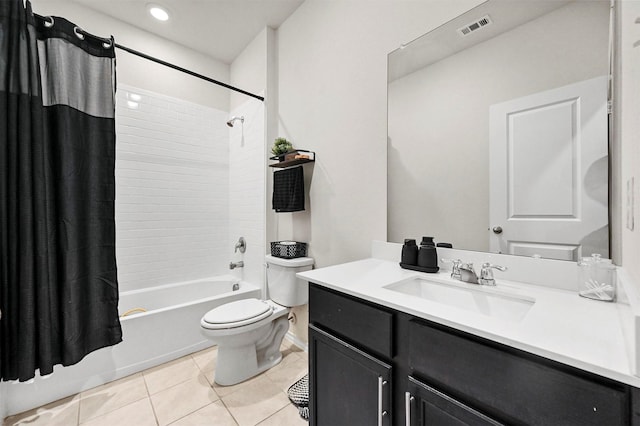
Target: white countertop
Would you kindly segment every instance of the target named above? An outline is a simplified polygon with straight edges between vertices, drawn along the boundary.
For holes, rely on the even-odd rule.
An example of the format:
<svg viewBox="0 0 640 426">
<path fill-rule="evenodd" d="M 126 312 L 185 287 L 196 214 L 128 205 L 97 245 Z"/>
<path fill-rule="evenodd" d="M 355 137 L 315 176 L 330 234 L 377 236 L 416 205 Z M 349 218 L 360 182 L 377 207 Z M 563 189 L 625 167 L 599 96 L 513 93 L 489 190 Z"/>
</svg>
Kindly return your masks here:
<svg viewBox="0 0 640 426">
<path fill-rule="evenodd" d="M 386 289 L 387 285 L 416 276 L 440 281 L 484 291 L 481 286 L 453 281 L 447 272 L 428 274 L 402 269 L 396 262 L 371 258 L 299 273 L 299 278 L 400 311 L 482 337 L 640 388 L 640 378 L 633 374 L 632 363 L 620 322 L 619 304 L 602 302 L 579 297 L 575 292 L 502 280 L 496 276 L 497 286 L 488 289 L 535 299 L 535 303 L 521 320 L 501 320 L 475 312 Z"/>
</svg>

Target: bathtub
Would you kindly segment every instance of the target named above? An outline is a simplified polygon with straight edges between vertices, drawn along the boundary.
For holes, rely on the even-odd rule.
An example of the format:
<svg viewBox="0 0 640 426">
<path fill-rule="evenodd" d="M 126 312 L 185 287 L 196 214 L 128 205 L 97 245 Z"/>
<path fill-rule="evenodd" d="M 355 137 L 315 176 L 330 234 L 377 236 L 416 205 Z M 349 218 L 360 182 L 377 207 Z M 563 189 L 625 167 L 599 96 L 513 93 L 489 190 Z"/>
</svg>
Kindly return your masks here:
<svg viewBox="0 0 640 426">
<path fill-rule="evenodd" d="M 94 351 L 77 364 L 69 367 L 56 366 L 52 375 L 44 378 L 37 376 L 32 383 L 9 383 L 5 390 L 7 415 L 18 413 L 146 369 L 209 347 L 213 343 L 200 334 L 200 319 L 208 311 L 227 302 L 241 299 L 261 297 L 261 289 L 255 285 L 238 280 L 230 275 L 161 286 L 120 293 L 119 311 L 121 315 L 129 311 L 136 311 L 121 318 L 123 342 L 115 346 Z M 233 291 L 234 283 L 239 288 Z"/>
</svg>

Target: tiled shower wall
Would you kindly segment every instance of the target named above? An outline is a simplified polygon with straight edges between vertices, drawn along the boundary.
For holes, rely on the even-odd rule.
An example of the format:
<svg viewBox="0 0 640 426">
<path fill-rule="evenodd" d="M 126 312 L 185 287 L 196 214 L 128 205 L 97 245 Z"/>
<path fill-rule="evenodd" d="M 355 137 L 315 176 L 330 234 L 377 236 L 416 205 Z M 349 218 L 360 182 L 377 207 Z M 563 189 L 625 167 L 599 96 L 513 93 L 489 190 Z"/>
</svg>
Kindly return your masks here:
<svg viewBox="0 0 640 426">
<path fill-rule="evenodd" d="M 235 108 L 230 115 L 235 116 L 244 116 L 244 123 L 237 122 L 230 131 L 230 140 L 229 144 L 230 154 L 229 187 L 230 231 L 231 247 L 241 235 L 247 240 L 247 251 L 243 254 L 237 253 L 233 255 L 233 260 L 244 260 L 245 267 L 233 272 L 243 279 L 261 286 L 264 285 L 265 264 L 265 179 L 266 157 L 264 125 L 265 121 L 265 111 L 263 102 L 250 99 Z"/>
<path fill-rule="evenodd" d="M 228 265 L 233 247 L 229 240 L 229 129 L 226 125 L 229 113 L 120 84 L 117 93 L 116 120 L 117 145 L 116 166 L 116 240 L 120 290 L 125 291 L 190 280 L 228 273 Z"/>
</svg>

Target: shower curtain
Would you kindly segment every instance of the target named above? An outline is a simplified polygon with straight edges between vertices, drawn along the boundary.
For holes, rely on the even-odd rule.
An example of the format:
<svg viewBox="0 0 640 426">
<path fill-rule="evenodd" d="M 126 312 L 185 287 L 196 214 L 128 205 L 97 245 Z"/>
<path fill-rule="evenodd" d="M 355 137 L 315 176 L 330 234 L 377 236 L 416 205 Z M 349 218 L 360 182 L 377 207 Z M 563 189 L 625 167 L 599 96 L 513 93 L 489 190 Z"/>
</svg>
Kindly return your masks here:
<svg viewBox="0 0 640 426">
<path fill-rule="evenodd" d="M 36 369 L 42 376 L 51 373 L 55 364 L 72 365 L 94 350 L 119 343 L 122 336 L 117 310 L 118 290 L 115 254 L 115 233 L 114 210 L 115 188 L 114 168 L 115 158 L 115 62 L 114 45 L 82 34 L 75 25 L 62 18 L 35 19 L 28 0 L 1 0 L 0 6 L 0 379 L 26 381 L 34 377 Z"/>
</svg>

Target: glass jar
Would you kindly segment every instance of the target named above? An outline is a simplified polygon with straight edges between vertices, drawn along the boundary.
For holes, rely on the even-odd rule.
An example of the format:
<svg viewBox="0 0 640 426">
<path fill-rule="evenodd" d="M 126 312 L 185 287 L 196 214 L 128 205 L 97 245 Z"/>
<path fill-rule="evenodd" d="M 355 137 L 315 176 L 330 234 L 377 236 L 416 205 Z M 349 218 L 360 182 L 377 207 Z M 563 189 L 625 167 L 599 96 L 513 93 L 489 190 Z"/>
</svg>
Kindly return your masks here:
<svg viewBox="0 0 640 426">
<path fill-rule="evenodd" d="M 594 254 L 590 257 L 584 257 L 578 264 L 579 269 L 578 290 L 580 296 L 596 300 L 612 302 L 616 301 L 616 269 L 609 259 L 602 259 L 600 254 Z"/>
</svg>

